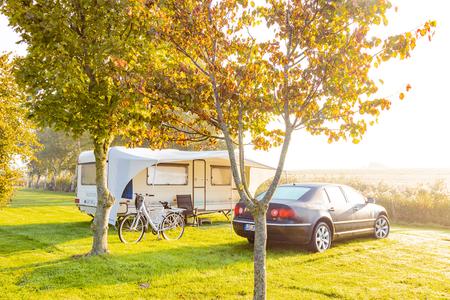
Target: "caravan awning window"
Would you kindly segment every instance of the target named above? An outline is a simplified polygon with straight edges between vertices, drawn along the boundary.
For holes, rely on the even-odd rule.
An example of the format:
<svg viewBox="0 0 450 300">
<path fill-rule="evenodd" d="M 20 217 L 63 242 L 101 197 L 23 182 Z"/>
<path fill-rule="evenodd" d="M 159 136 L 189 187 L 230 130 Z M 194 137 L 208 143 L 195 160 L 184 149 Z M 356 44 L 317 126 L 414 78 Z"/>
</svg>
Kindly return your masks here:
<svg viewBox="0 0 450 300">
<path fill-rule="evenodd" d="M 231 168 L 228 166 L 211 166 L 211 185 L 216 186 L 227 186 L 231 185 L 231 178 L 232 180 L 231 172 Z"/>
<path fill-rule="evenodd" d="M 188 185 L 188 164 L 158 164 L 160 165 L 149 167 L 147 170 L 147 184 L 150 185 Z"/>
</svg>

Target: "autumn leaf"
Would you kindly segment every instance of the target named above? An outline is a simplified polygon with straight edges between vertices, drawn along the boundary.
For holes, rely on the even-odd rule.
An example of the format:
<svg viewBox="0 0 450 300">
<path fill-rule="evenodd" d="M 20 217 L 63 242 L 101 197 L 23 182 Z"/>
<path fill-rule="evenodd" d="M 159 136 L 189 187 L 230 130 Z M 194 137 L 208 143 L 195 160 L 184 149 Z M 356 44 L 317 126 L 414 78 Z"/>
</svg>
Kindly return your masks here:
<svg viewBox="0 0 450 300">
<path fill-rule="evenodd" d="M 399 99 L 402 100 L 403 100 L 405 96 L 404 93 L 400 93 L 399 95 Z"/>
<path fill-rule="evenodd" d="M 408 93 L 411 89 L 412 88 L 410 84 L 407 84 L 406 86 L 406 90 Z"/>
</svg>

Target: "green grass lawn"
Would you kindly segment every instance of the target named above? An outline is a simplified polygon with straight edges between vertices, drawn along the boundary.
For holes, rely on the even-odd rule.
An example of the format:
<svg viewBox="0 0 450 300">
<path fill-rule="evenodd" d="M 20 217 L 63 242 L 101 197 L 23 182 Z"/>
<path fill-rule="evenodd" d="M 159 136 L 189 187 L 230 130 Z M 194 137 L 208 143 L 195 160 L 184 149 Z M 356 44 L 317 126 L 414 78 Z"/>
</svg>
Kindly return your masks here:
<svg viewBox="0 0 450 300">
<path fill-rule="evenodd" d="M 142 242 L 136 245 L 121 244 L 115 231 L 111 229 L 109 238 L 111 255 L 104 257 L 78 257 L 73 255 L 88 253 L 91 242 L 89 226 L 90 218 L 81 213 L 72 205 L 74 196 L 70 194 L 41 192 L 29 190 L 18 191 L 11 205 L 0 212 L 0 299 L 81 299 L 85 298 L 160 299 L 250 299 L 252 295 L 252 247 L 243 239 L 232 233 L 230 226 L 223 217 L 215 216 L 213 224 L 197 228 L 187 227 L 183 238 L 178 241 L 158 241 L 154 235 L 147 234 Z M 379 240 L 364 238 L 336 243 L 333 248 L 323 254 L 311 254 L 296 246 L 270 245 L 267 253 L 268 299 L 320 299 L 331 298 L 354 299 L 381 299 L 385 298 L 406 299 L 450 299 L 450 231 L 445 229 L 395 226 L 389 239 Z"/>
</svg>

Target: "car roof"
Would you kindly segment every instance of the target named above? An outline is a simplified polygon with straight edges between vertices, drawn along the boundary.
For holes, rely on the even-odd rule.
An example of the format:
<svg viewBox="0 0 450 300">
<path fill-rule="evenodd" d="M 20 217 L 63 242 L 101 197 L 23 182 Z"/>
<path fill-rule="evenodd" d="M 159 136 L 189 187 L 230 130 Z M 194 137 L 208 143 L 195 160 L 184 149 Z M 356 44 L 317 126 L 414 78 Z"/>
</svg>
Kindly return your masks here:
<svg viewBox="0 0 450 300">
<path fill-rule="evenodd" d="M 318 188 L 328 186 L 344 186 L 346 185 L 331 183 L 312 182 L 307 182 L 309 183 L 297 183 L 283 184 L 279 186 L 288 187 L 303 187 L 314 188 Z"/>
</svg>

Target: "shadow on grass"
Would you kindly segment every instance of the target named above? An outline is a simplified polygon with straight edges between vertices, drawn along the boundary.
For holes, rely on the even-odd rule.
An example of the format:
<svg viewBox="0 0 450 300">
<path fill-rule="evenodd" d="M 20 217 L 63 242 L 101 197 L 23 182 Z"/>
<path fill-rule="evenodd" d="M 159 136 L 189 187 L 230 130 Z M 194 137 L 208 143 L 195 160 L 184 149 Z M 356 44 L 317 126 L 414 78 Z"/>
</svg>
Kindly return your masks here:
<svg viewBox="0 0 450 300">
<path fill-rule="evenodd" d="M 163 242 L 160 248 L 155 247 L 148 251 L 121 255 L 112 254 L 108 256 L 92 257 L 70 258 L 37 264 L 26 265 L 20 268 L 34 268 L 31 272 L 23 276 L 17 283 L 18 285 L 35 290 L 53 290 L 69 288 L 81 288 L 128 283 L 152 282 L 155 278 L 176 273 L 185 273 L 178 276 L 204 276 L 208 271 L 222 268 L 226 268 L 239 263 L 248 263 L 251 267 L 253 258 L 253 247 L 245 242 L 237 242 L 217 244 L 205 246 L 190 246 L 186 244 L 168 244 L 171 242 Z M 323 254 L 311 254 L 298 245 L 282 244 L 270 244 L 268 248 L 268 257 L 273 258 L 284 258 L 292 256 L 300 256 L 300 263 L 313 263 L 319 260 L 333 260 L 336 256 L 353 255 L 351 252 L 341 251 Z M 338 248 L 350 243 L 363 243 L 365 239 L 339 241 Z M 138 249 L 130 245 L 122 245 L 129 248 L 131 252 Z"/>
<path fill-rule="evenodd" d="M 219 244 L 206 247 L 202 246 L 192 247 L 186 246 L 120 255 L 115 255 L 96 257 L 71 258 L 33 265 L 27 265 L 22 268 L 34 268 L 31 272 L 23 276 L 16 284 L 34 290 L 48 290 L 72 288 L 83 288 L 124 283 L 152 282 L 156 277 L 183 272 L 188 276 L 200 276 L 206 271 L 225 267 L 239 263 L 252 261 L 252 251 L 246 244 Z"/>
<path fill-rule="evenodd" d="M 15 283 L 19 286 L 36 290 L 56 290 L 68 288 L 78 288 L 125 283 L 151 282 L 156 278 L 166 275 L 177 273 L 186 273 L 180 276 L 202 276 L 203 273 L 241 263 L 248 263 L 251 267 L 253 258 L 253 245 L 248 244 L 243 238 L 242 242 L 234 242 L 196 246 L 192 246 L 189 241 L 169 242 L 151 242 L 151 247 L 143 249 L 132 245 L 115 244 L 119 251 L 130 251 L 126 254 L 112 254 L 108 256 L 94 257 L 67 258 L 38 263 L 34 263 L 0 270 L 5 273 L 13 271 L 25 271 L 23 276 Z M 32 224 L 0 227 L 0 255 L 7 256 L 22 251 L 28 251 L 40 249 L 48 252 L 59 251 L 57 245 L 69 241 L 90 237 L 91 233 L 88 222 L 68 222 L 59 223 Z M 301 263 L 313 263 L 319 260 L 330 260 L 337 256 L 351 254 L 344 249 L 324 254 L 310 254 L 303 246 L 291 244 L 268 243 L 268 257 L 276 259 L 299 255 Z M 350 243 L 354 244 L 363 243 L 370 238 L 360 238 L 336 242 L 334 247 L 341 248 Z"/>
<path fill-rule="evenodd" d="M 67 222 L 65 223 L 44 223 L 38 224 L 12 225 L 0 226 L 0 255 L 7 256 L 7 255 L 16 254 L 20 251 L 25 251 L 43 249 L 49 252 L 57 250 L 56 245 L 69 241 L 83 238 L 91 236 L 92 234 L 90 230 L 89 222 Z"/>
<path fill-rule="evenodd" d="M 246 242 L 231 242 L 208 245 L 199 245 L 191 246 L 189 241 L 179 241 L 181 242 L 154 241 L 150 242 L 151 246 L 148 250 L 137 245 L 114 244 L 117 252 L 130 251 L 126 254 L 112 254 L 108 256 L 93 257 L 69 258 L 40 263 L 29 264 L 14 268 L 4 269 L 5 272 L 20 270 L 30 270 L 17 281 L 17 285 L 35 290 L 54 290 L 70 288 L 83 288 L 124 283 L 130 283 L 151 282 L 156 278 L 166 275 L 178 273 L 186 273 L 179 278 L 186 276 L 200 276 L 209 271 L 227 267 L 241 263 L 247 263 L 252 267 L 253 253 L 253 246 Z M 275 257 L 303 256 L 308 254 L 297 246 L 291 245 L 273 245 L 268 248 L 268 255 Z"/>
<path fill-rule="evenodd" d="M 227 243 L 204 246 L 172 245 L 162 242 L 161 248 L 143 252 L 97 257 L 70 258 L 43 263 L 24 266 L 21 268 L 35 268 L 32 272 L 22 277 L 17 284 L 34 289 L 41 290 L 90 287 L 104 285 L 114 285 L 120 283 L 138 283 L 144 281 L 150 282 L 154 279 L 165 275 L 183 272 L 193 276 L 205 273 L 211 270 L 228 267 L 240 263 L 247 263 L 252 264 L 253 255 L 252 246 L 246 243 Z M 336 253 L 318 254 L 311 254 L 297 245 L 283 244 L 271 244 L 268 248 L 268 256 L 272 258 L 285 258 L 291 256 L 301 256 L 301 263 L 313 263 L 320 260 L 331 260 L 338 256 L 347 255 L 352 255 L 351 252 L 340 251 Z M 341 241 L 337 247 L 341 247 L 349 243 L 355 244 L 363 243 L 365 239 Z M 130 245 L 130 252 L 137 249 Z"/>
</svg>

